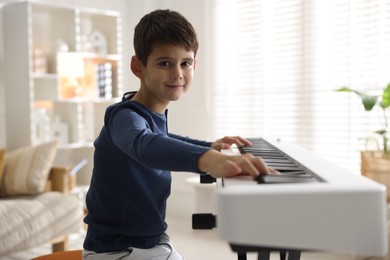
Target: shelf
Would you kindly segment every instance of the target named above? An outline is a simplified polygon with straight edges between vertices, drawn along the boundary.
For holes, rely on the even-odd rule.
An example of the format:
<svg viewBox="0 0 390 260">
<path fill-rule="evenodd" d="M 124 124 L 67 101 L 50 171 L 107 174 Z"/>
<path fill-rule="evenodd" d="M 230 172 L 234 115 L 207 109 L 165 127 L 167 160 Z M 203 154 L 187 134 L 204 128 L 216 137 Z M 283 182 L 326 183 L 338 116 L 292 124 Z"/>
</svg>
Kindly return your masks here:
<svg viewBox="0 0 390 260">
<path fill-rule="evenodd" d="M 57 80 L 57 74 L 51 73 L 33 73 L 32 76 L 32 78 L 36 79 L 49 80 Z"/>
<path fill-rule="evenodd" d="M 99 12 L 88 9 L 79 9 L 78 14 L 79 28 L 81 40 L 77 48 L 77 51 L 81 52 L 93 50 L 93 52 L 104 54 L 116 54 L 120 52 L 120 44 L 118 44 L 121 35 L 120 28 L 120 17 L 118 13 L 112 12 Z"/>
<path fill-rule="evenodd" d="M 11 151 L 18 148 L 37 144 L 41 142 L 55 139 L 59 140 L 59 151 L 56 159 L 65 162 L 77 162 L 87 157 L 89 161 L 84 174 L 90 174 L 92 165 L 93 144 L 103 125 L 104 112 L 109 105 L 119 101 L 122 94 L 122 67 L 121 24 L 119 12 L 104 10 L 74 7 L 34 1 L 13 1 L 2 6 L 4 63 L 8 65 L 4 67 L 5 105 L 5 111 L 12 111 L 5 114 L 6 136 L 6 148 Z M 106 64 L 104 76 L 108 79 L 101 85 L 102 76 L 97 77 L 96 69 L 101 64 Z M 63 61 L 59 56 L 71 57 Z M 67 90 L 73 83 L 75 88 Z M 95 39 L 96 34 L 102 36 Z"/>
<path fill-rule="evenodd" d="M 32 42 L 33 64 L 39 63 L 38 69 L 34 67 L 34 71 L 40 71 L 45 70 L 49 73 L 56 73 L 56 54 L 59 49 L 60 42 L 66 45 L 69 51 L 76 50 L 76 36 L 75 11 L 70 8 L 61 7 L 54 5 L 50 5 L 34 3 L 26 3 L 30 8 L 31 25 L 30 23 Z"/>
<path fill-rule="evenodd" d="M 57 75 L 55 74 L 42 74 L 34 73 L 32 79 L 33 77 L 33 81 L 34 99 L 35 101 L 50 100 L 55 100 L 58 95 L 57 80 Z"/>
<path fill-rule="evenodd" d="M 92 59 L 98 61 L 103 61 L 108 60 L 117 61 L 121 60 L 121 56 L 117 54 L 107 54 L 103 55 L 91 52 L 76 52 L 81 56 L 82 56 L 87 59 Z"/>
</svg>

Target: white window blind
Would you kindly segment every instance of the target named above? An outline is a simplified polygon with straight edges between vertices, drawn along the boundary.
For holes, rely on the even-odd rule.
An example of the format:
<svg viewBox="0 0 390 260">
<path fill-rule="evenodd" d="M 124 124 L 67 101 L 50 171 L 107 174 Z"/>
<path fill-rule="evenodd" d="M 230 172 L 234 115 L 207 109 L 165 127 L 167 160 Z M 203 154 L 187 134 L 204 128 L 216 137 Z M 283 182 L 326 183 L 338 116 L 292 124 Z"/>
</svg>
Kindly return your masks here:
<svg viewBox="0 0 390 260">
<path fill-rule="evenodd" d="M 248 137 L 279 137 L 297 144 L 340 165 L 359 171 L 359 153 L 365 143 L 359 139 L 370 135 L 373 131 L 381 128 L 382 116 L 380 111 L 365 112 L 358 98 L 346 93 L 334 92 L 340 87 L 347 86 L 366 91 L 381 91 L 390 81 L 390 0 L 315 0 L 311 1 L 299 0 L 213 0 L 212 40 L 213 46 L 212 73 L 215 135 L 238 134 Z"/>
</svg>

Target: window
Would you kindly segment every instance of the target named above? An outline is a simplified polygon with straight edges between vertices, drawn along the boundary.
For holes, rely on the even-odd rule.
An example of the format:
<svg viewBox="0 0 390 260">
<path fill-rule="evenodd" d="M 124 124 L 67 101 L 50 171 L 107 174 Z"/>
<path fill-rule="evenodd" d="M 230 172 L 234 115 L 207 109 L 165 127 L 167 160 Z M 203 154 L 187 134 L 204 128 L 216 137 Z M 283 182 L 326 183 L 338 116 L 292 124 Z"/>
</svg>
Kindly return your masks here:
<svg viewBox="0 0 390 260">
<path fill-rule="evenodd" d="M 381 123 L 380 111 L 365 112 L 362 107 L 358 98 L 347 93 L 334 92 L 343 85 L 367 91 L 377 91 L 383 89 L 390 81 L 390 9 L 390 0 L 340 0 L 318 1 L 292 0 L 214 0 L 212 10 L 213 73 L 215 129 L 215 135 L 238 134 L 248 137 L 278 137 L 297 144 L 333 162 L 359 172 L 359 151 L 364 148 L 364 142 L 360 138 L 368 136 L 375 130 L 380 129 Z"/>
</svg>

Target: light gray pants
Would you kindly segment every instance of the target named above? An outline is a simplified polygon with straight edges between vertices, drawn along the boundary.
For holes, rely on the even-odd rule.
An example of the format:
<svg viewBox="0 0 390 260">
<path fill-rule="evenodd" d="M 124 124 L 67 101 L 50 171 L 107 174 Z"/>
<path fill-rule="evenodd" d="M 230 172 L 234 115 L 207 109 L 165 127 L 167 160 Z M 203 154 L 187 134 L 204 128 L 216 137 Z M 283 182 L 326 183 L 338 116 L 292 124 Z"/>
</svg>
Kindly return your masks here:
<svg viewBox="0 0 390 260">
<path fill-rule="evenodd" d="M 111 260 L 115 259 L 128 260 L 185 260 L 174 248 L 172 244 L 168 235 L 164 233 L 161 238 L 160 242 L 154 247 L 149 249 L 143 249 L 131 247 L 125 251 L 115 252 L 97 253 L 83 249 L 83 260 Z"/>
</svg>

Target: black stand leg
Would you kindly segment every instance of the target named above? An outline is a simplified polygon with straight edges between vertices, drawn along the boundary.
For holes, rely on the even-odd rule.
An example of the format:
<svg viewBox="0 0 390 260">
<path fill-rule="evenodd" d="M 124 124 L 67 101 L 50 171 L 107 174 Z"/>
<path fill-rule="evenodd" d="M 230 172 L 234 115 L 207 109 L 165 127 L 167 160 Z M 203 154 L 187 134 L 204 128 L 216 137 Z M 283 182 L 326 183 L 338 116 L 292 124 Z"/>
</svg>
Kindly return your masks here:
<svg viewBox="0 0 390 260">
<path fill-rule="evenodd" d="M 264 247 L 256 246 L 249 246 L 233 244 L 230 244 L 231 249 L 235 252 L 236 252 L 238 256 L 238 260 L 247 260 L 247 258 L 246 254 L 249 252 L 253 252 L 258 253 L 258 260 L 269 260 L 271 252 L 276 251 L 274 252 L 279 252 L 280 256 L 280 260 L 286 260 L 286 255 L 288 260 L 300 260 L 301 252 L 300 250 L 291 249 L 279 248 Z"/>
<path fill-rule="evenodd" d="M 237 253 L 238 257 L 238 260 L 247 260 L 247 256 L 246 253 Z"/>
</svg>

